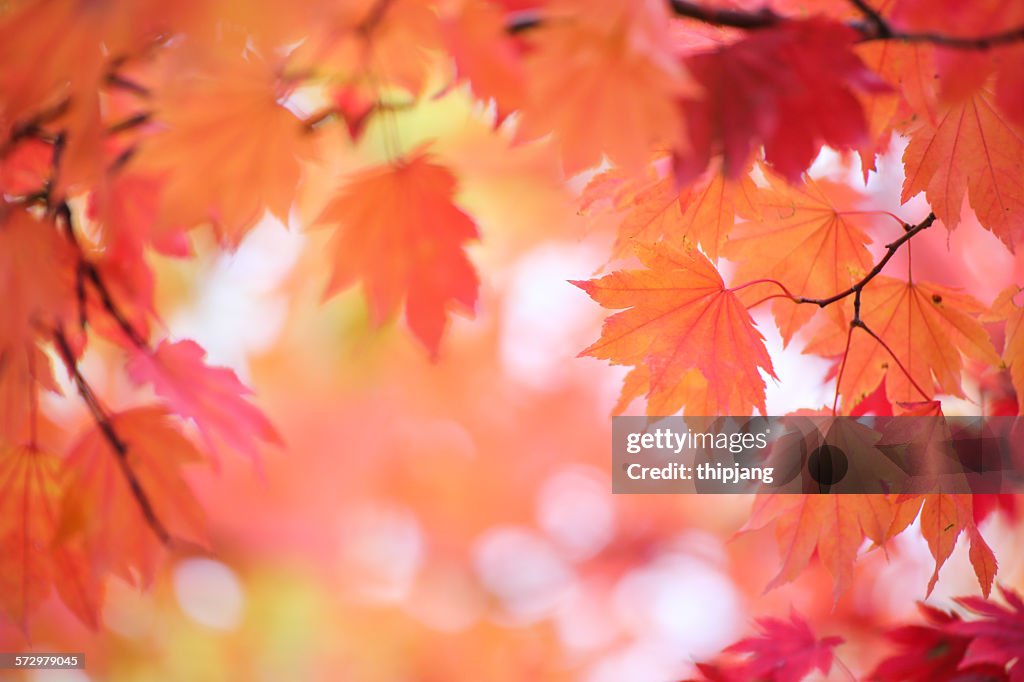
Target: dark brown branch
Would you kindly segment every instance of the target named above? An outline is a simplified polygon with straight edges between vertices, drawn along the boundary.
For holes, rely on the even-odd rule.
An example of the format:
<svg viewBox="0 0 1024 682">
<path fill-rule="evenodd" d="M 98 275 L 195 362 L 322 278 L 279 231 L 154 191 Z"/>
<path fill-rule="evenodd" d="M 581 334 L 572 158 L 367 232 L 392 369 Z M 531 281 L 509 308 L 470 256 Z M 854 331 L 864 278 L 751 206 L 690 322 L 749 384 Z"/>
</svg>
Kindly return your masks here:
<svg viewBox="0 0 1024 682">
<path fill-rule="evenodd" d="M 873 28 L 876 39 L 884 39 L 891 38 L 893 32 L 887 21 L 880 15 L 878 11 L 865 0 L 850 0 L 850 2 L 865 18 L 868 24 Z"/>
<path fill-rule="evenodd" d="M 108 86 L 128 91 L 133 93 L 143 98 L 150 98 L 151 94 L 150 90 L 144 86 L 121 75 L 113 71 L 106 75 L 105 81 Z"/>
<path fill-rule="evenodd" d="M 767 6 L 755 11 L 748 11 L 709 7 L 699 3 L 686 0 L 670 0 L 669 4 L 674 14 L 681 17 L 693 19 L 711 25 L 749 30 L 767 28 L 775 25 L 784 20 L 782 16 L 778 15 Z"/>
<path fill-rule="evenodd" d="M 62 328 L 58 327 L 53 334 L 56 347 L 73 379 L 78 393 L 89 410 L 97 426 L 113 452 L 133 496 L 147 524 L 163 545 L 168 547 L 171 543 L 172 537 L 156 514 L 150 500 L 128 460 L 128 446 L 120 437 L 91 387 L 80 372 L 73 352 Z"/>
<path fill-rule="evenodd" d="M 985 50 L 1004 45 L 1024 41 L 1024 25 L 1003 32 L 974 37 L 960 37 L 931 32 L 904 32 L 894 30 L 887 20 L 866 0 L 848 0 L 865 18 L 865 24 L 854 25 L 863 36 L 863 41 L 884 40 L 894 40 L 919 43 L 928 43 L 952 49 L 977 50 Z"/>
<path fill-rule="evenodd" d="M 906 42 L 927 43 L 947 48 L 966 50 L 986 50 L 1001 46 L 1024 41 L 1024 26 L 1002 32 L 979 37 L 959 37 L 929 32 L 911 33 L 893 32 L 889 38 Z M 866 40 L 882 39 L 881 35 L 864 39 Z"/>
<path fill-rule="evenodd" d="M 886 245 L 886 253 L 865 276 L 850 288 L 827 298 L 815 299 L 804 297 L 792 297 L 796 303 L 808 303 L 817 305 L 822 308 L 852 295 L 854 296 L 854 314 L 848 329 L 845 349 L 843 353 L 835 390 L 835 396 L 832 411 L 836 414 L 840 392 L 841 383 L 846 367 L 854 330 L 858 328 L 862 329 L 884 348 L 915 389 L 923 396 L 924 400 L 929 400 L 930 396 L 923 390 L 886 342 L 873 331 L 861 318 L 862 293 L 867 284 L 877 276 L 900 248 L 917 234 L 933 225 L 936 219 L 934 212 L 930 214 L 917 225 L 904 224 L 904 234 L 896 240 Z"/>
<path fill-rule="evenodd" d="M 116 134 L 130 130 L 146 124 L 150 121 L 152 116 L 151 112 L 141 112 L 108 126 L 106 132 L 111 135 Z"/>
<path fill-rule="evenodd" d="M 864 16 L 863 20 L 849 22 L 848 26 L 860 34 L 860 42 L 890 40 L 917 43 L 927 43 L 953 49 L 984 50 L 1024 41 L 1024 26 L 993 34 L 971 37 L 960 37 L 931 32 L 907 32 L 895 30 L 884 17 L 865 0 L 848 0 Z M 757 10 L 741 10 L 710 7 L 701 2 L 694 2 L 690 0 L 667 0 L 675 16 L 696 20 L 709 25 L 746 30 L 754 30 L 774 27 L 793 18 L 777 14 L 767 6 Z M 514 14 L 506 23 L 506 31 L 511 34 L 525 32 L 541 26 L 545 20 L 543 16 L 534 12 Z"/>
<path fill-rule="evenodd" d="M 512 14 L 507 20 L 505 24 L 505 28 L 506 32 L 513 35 L 530 31 L 540 26 L 543 22 L 542 16 L 537 11 L 525 11 Z"/>
<path fill-rule="evenodd" d="M 936 219 L 935 213 L 930 213 L 926 218 L 916 225 L 904 224 L 905 232 L 900 238 L 886 245 L 887 252 L 862 279 L 848 289 L 827 298 L 794 297 L 795 302 L 813 304 L 824 307 L 857 293 L 858 297 L 854 302 L 859 304 L 859 293 L 869 282 L 877 276 L 902 245 L 920 232 L 930 227 Z"/>
<path fill-rule="evenodd" d="M 56 209 L 57 217 L 63 221 L 66 235 L 76 253 L 78 260 L 76 291 L 80 298 L 79 303 L 82 307 L 80 311 L 80 320 L 84 328 L 87 321 L 84 304 L 84 283 L 90 284 L 97 294 L 104 309 L 122 331 L 135 346 L 148 353 L 149 349 L 148 343 L 130 323 L 127 318 L 116 304 L 110 291 L 95 265 L 86 258 L 74 230 L 70 208 L 66 202 L 61 202 Z"/>
<path fill-rule="evenodd" d="M 0 147 L 0 158 L 5 157 L 21 140 L 29 138 L 36 138 L 50 143 L 54 141 L 52 135 L 43 130 L 42 126 L 67 112 L 71 104 L 70 98 L 65 98 L 53 106 L 39 112 L 27 120 L 13 126 L 7 138 Z"/>
</svg>

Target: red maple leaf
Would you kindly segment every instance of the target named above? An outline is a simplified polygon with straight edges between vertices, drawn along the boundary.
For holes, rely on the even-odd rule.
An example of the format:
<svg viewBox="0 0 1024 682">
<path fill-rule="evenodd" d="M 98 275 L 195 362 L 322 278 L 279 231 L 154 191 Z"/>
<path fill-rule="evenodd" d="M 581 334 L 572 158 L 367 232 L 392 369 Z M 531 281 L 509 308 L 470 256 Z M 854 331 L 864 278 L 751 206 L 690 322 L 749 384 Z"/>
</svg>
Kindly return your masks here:
<svg viewBox="0 0 1024 682">
<path fill-rule="evenodd" d="M 791 613 L 788 621 L 776 618 L 767 618 L 756 620 L 760 634 L 740 640 L 726 649 L 720 661 L 697 665 L 705 680 L 715 682 L 799 682 L 816 670 L 827 675 L 835 658 L 833 649 L 844 641 L 841 637 L 827 637 L 819 639 L 811 629 L 808 623 L 795 613 Z"/>
</svg>

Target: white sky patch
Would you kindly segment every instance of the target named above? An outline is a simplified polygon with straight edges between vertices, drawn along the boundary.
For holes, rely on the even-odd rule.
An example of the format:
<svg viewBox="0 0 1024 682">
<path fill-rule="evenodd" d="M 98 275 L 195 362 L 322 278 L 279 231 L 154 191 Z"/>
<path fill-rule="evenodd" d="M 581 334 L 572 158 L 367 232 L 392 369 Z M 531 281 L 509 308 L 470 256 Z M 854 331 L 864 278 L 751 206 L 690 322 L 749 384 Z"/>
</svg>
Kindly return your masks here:
<svg viewBox="0 0 1024 682">
<path fill-rule="evenodd" d="M 569 592 L 575 581 L 575 575 L 547 540 L 525 527 L 506 526 L 489 529 L 477 542 L 473 552 L 477 574 L 486 588 L 501 600 L 506 612 L 518 622 L 530 623 L 550 615 Z"/>
<path fill-rule="evenodd" d="M 182 560 L 175 566 L 173 578 L 174 592 L 180 607 L 190 619 L 200 624 L 213 629 L 229 631 L 236 629 L 242 620 L 245 604 L 245 596 L 241 583 L 234 572 L 223 563 L 211 559 L 199 558 Z"/>
<path fill-rule="evenodd" d="M 623 577 L 615 588 L 614 601 L 620 619 L 633 633 L 638 642 L 645 642 L 654 648 L 678 654 L 680 664 L 709 656 L 731 642 L 742 626 L 740 595 L 722 568 L 705 556 L 697 555 L 679 549 L 665 553 L 647 565 L 632 570 Z"/>
<path fill-rule="evenodd" d="M 244 379 L 248 376 L 246 359 L 249 354 L 268 348 L 279 335 L 286 317 L 287 300 L 275 291 L 297 261 L 305 239 L 300 233 L 286 229 L 281 222 L 267 213 L 247 236 L 235 253 L 222 253 L 210 271 L 204 274 L 199 294 L 192 305 L 180 310 L 167 321 L 171 338 L 193 338 L 207 351 L 209 364 L 230 366 Z"/>
<path fill-rule="evenodd" d="M 570 560 L 584 560 L 596 554 L 608 543 L 614 532 L 614 511 L 610 492 L 612 483 L 606 474 L 591 467 L 573 466 L 557 473 L 545 482 L 539 493 L 536 512 L 540 526 Z"/>
<path fill-rule="evenodd" d="M 768 309 L 771 306 L 765 305 L 763 310 L 756 310 L 753 315 L 758 329 L 765 338 L 765 343 L 778 380 L 765 376 L 767 415 L 778 416 L 803 408 L 816 409 L 826 405 L 831 407 L 834 398 L 835 380 L 824 381 L 830 365 L 827 359 L 801 353 L 804 342 L 798 333 L 784 350 L 781 338 Z"/>
<path fill-rule="evenodd" d="M 570 279 L 589 279 L 604 257 L 595 247 L 586 244 L 546 243 L 527 253 L 512 267 L 502 311 L 500 353 L 503 367 L 509 376 L 531 388 L 540 390 L 563 383 L 573 371 L 578 371 L 581 365 L 575 358 L 580 351 L 593 340 L 588 337 L 605 312 L 582 291 L 569 283 Z"/>
<path fill-rule="evenodd" d="M 363 503 L 349 507 L 343 512 L 339 537 L 340 567 L 347 585 L 362 598 L 370 602 L 395 603 L 406 597 L 423 561 L 424 541 L 422 530 L 414 513 L 405 507 L 381 501 Z"/>
</svg>

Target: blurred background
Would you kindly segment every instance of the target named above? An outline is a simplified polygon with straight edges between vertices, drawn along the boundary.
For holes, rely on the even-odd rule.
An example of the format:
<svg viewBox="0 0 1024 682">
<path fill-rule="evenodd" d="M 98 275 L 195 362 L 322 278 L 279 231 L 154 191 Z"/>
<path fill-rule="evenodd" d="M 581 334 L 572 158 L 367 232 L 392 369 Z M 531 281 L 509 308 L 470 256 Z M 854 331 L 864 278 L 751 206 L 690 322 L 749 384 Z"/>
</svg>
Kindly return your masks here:
<svg viewBox="0 0 1024 682">
<path fill-rule="evenodd" d="M 148 589 L 110 577 L 100 632 L 88 632 L 53 599 L 33 624 L 31 647 L 38 651 L 85 651 L 85 671 L 35 672 L 11 680 L 342 680 L 386 682 L 565 680 L 651 682 L 684 678 L 701 661 L 750 631 L 752 617 L 795 610 L 814 621 L 817 632 L 847 637 L 839 656 L 856 674 L 872 664 L 882 627 L 914 615 L 914 599 L 922 598 L 934 563 L 919 533 L 903 533 L 886 552 L 864 548 L 852 590 L 833 604 L 831 578 L 816 562 L 796 583 L 764 594 L 780 563 L 772 534 L 742 532 L 752 500 L 746 497 L 611 496 L 610 415 L 624 372 L 576 354 L 598 336 L 603 311 L 566 280 L 587 278 L 606 267 L 615 215 L 578 215 L 575 196 L 588 178 L 565 183 L 545 143 L 515 144 L 508 128 L 492 129 L 494 115 L 457 89 L 373 124 L 357 146 L 323 133 L 333 165 L 307 167 L 309 189 L 286 226 L 270 216 L 230 255 L 197 236 L 195 260 L 155 259 L 159 302 L 170 338 L 193 338 L 209 351 L 210 362 L 235 368 L 283 436 L 285 447 L 266 450 L 261 467 L 237 456 L 222 456 L 219 471 L 197 471 L 191 480 L 209 518 L 212 553 L 170 556 Z M 483 239 L 468 249 L 482 279 L 476 319 L 455 318 L 433 363 L 399 321 L 374 330 L 358 287 L 323 304 L 328 231 L 306 229 L 343 171 L 378 162 L 394 149 L 414 149 L 431 137 L 431 149 L 460 179 L 458 203 L 477 220 Z M 915 255 L 955 247 L 966 267 L 928 272 L 930 278 L 969 289 L 989 303 L 1005 278 L 1021 272 L 1020 260 L 983 247 L 992 235 L 967 223 L 951 236 L 934 229 L 915 241 Z M 834 385 L 825 380 L 828 363 L 801 355 L 799 341 L 784 349 L 764 311 L 757 314 L 781 381 L 768 383 L 769 414 L 830 404 Z M 136 404 L 140 393 L 126 381 L 118 353 L 96 345 L 84 367 L 113 408 Z M 993 515 L 982 529 L 999 557 L 1001 582 L 1021 585 L 1024 562 L 1011 551 L 1022 539 L 1002 515 Z M 899 149 L 886 156 L 867 190 L 873 206 L 914 218 L 921 206 L 898 207 Z M 949 597 L 978 590 L 962 545 L 945 568 L 931 602 L 949 607 Z M 43 405 L 46 414 L 70 434 L 88 422 L 72 391 Z M 827 153 L 814 169 L 820 175 L 859 176 L 859 168 Z M 0 631 L 5 646 L 23 640 L 12 628 Z M 920 255 L 921 274 L 932 266 Z"/>
</svg>

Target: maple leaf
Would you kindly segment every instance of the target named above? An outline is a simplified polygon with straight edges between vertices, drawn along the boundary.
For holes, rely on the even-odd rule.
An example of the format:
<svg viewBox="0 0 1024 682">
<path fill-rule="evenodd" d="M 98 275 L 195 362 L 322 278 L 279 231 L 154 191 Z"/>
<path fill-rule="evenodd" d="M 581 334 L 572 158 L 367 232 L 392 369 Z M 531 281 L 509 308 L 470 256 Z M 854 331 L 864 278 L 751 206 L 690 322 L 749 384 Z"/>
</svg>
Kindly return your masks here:
<svg viewBox="0 0 1024 682">
<path fill-rule="evenodd" d="M 1002 356 L 1004 363 L 1009 367 L 1012 384 L 1017 395 L 1018 414 L 1024 415 L 1024 308 L 1016 306 L 1013 302 L 1013 298 L 1021 291 L 1020 287 L 1013 285 L 1000 293 L 992 307 L 995 314 L 1006 320 L 1005 339 L 1004 348 Z"/>
<path fill-rule="evenodd" d="M 958 603 L 981 618 L 950 624 L 949 629 L 957 634 L 973 638 L 965 656 L 965 664 L 989 664 L 1004 668 L 1012 665 L 1009 671 L 1009 679 L 1013 682 L 1019 682 L 1024 676 L 1024 601 L 1018 593 L 1000 586 L 1000 591 L 1007 604 L 1003 606 L 978 597 L 964 597 L 956 599 Z"/>
<path fill-rule="evenodd" d="M 901 532 L 919 515 L 922 534 L 935 560 L 935 568 L 928 586 L 929 595 L 936 584 L 941 567 L 951 554 L 961 533 L 965 531 L 970 542 L 969 557 L 983 592 L 987 596 L 991 588 L 998 566 L 995 556 L 978 530 L 974 501 L 967 478 L 959 474 L 936 474 L 920 476 L 922 487 L 907 489 L 896 499 L 892 525 L 887 534 L 889 538 Z M 904 417 L 923 417 L 923 419 L 904 419 L 887 422 L 880 445 L 905 444 L 904 456 L 917 461 L 911 468 L 921 472 L 932 465 L 924 464 L 951 461 L 956 457 L 950 449 L 951 434 L 938 400 L 916 403 L 901 403 L 897 405 L 897 414 Z M 917 494 L 922 490 L 929 491 L 925 494 Z"/>
<path fill-rule="evenodd" d="M 504 11 L 489 0 L 463 0 L 456 14 L 443 20 L 442 31 L 448 49 L 455 63 L 459 77 L 467 80 L 478 98 L 494 100 L 498 111 L 498 123 L 513 110 L 520 109 L 526 100 L 525 70 L 522 61 L 524 49 L 506 32 Z"/>
<path fill-rule="evenodd" d="M 630 175 L 618 170 L 599 174 L 589 183 L 583 194 L 581 212 L 585 212 L 593 205 L 610 199 L 614 208 L 624 212 L 612 251 L 612 259 L 631 256 L 635 240 L 650 242 L 661 240 L 676 248 L 686 248 L 688 244 L 699 244 L 713 262 L 718 261 L 719 251 L 740 215 L 749 217 L 758 215 L 759 209 L 755 201 L 756 187 L 748 174 L 735 179 L 728 179 L 714 167 L 689 185 L 679 188 L 671 176 L 648 183 L 630 181 Z"/>
<path fill-rule="evenodd" d="M 27 633 L 27 617 L 55 588 L 65 603 L 81 620 L 92 628 L 96 627 L 102 589 L 87 560 L 81 553 L 65 546 L 55 546 L 59 509 L 66 492 L 60 478 L 60 462 L 57 457 L 30 447 L 6 447 L 0 448 L 0 607 Z"/>
<path fill-rule="evenodd" d="M 1024 63 L 1024 51 L 1015 41 L 987 50 L 957 50 L 935 45 L 933 74 L 928 75 L 938 80 L 941 100 L 955 103 L 975 95 L 995 75 L 995 102 L 1006 116 L 1017 125 L 1024 125 L 1024 99 L 1021 95 L 1021 68 Z M 927 32 L 941 32 L 951 36 L 967 37 L 1019 30 L 1024 20 L 1024 8 L 1018 3 L 1010 3 L 999 0 L 978 0 L 969 4 L 928 0 L 898 0 L 893 6 L 892 23 L 911 30 Z"/>
<path fill-rule="evenodd" d="M 313 156 L 312 140 L 301 120 L 281 103 L 285 93 L 272 64 L 254 54 L 242 55 L 240 47 L 238 56 L 214 60 L 199 70 L 171 62 L 167 67 L 185 70 L 174 81 L 175 86 L 164 88 L 156 105 L 159 130 L 145 140 L 131 164 L 142 174 L 163 180 L 160 204 L 161 228 L 190 228 L 198 224 L 211 223 L 224 243 L 235 248 L 267 210 L 286 222 L 301 171 L 301 162 Z"/>
<path fill-rule="evenodd" d="M 73 299 L 73 257 L 66 242 L 52 223 L 40 220 L 23 208 L 7 204 L 0 197 L 0 291 L 4 291 L 4 304 L 0 308 L 0 353 L 9 348 L 19 348 L 31 342 L 38 329 L 49 327 L 71 314 Z"/>
<path fill-rule="evenodd" d="M 153 299 L 155 283 L 154 275 L 143 254 L 151 247 L 162 254 L 177 257 L 190 256 L 191 249 L 183 231 L 160 226 L 159 212 L 161 183 L 156 178 L 127 173 L 123 173 L 100 185 L 90 194 L 86 216 L 100 224 L 100 243 L 91 255 L 90 260 L 98 277 L 104 282 L 108 294 L 117 304 L 121 318 L 142 337 L 149 337 L 149 320 L 157 315 Z M 87 316 L 91 325 L 97 332 L 129 349 L 135 345 L 122 328 L 119 320 L 112 319 L 102 299 L 90 287 L 87 291 Z"/>
<path fill-rule="evenodd" d="M 949 494 L 940 492 L 921 495 L 901 495 L 896 502 L 896 510 L 892 525 L 887 534 L 891 537 L 901 532 L 920 515 L 921 532 L 935 561 L 935 567 L 926 591 L 930 595 L 938 579 L 940 569 L 951 554 L 961 533 L 966 532 L 970 543 L 969 558 L 983 593 L 988 596 L 998 567 L 994 554 L 980 533 L 975 521 L 971 494 Z"/>
<path fill-rule="evenodd" d="M 759 208 L 761 217 L 739 224 L 725 246 L 724 256 L 738 263 L 735 281 L 772 279 L 782 283 L 795 297 L 824 298 L 845 290 L 874 265 L 866 246 L 872 242 L 866 231 L 875 217 L 854 210 L 862 196 L 851 187 L 824 180 L 808 180 L 803 186 L 790 186 L 772 177 L 770 189 L 760 189 L 751 202 Z M 799 305 L 787 299 L 777 299 L 771 308 L 785 344 L 818 311 L 813 306 Z M 834 307 L 828 312 L 834 316 L 842 308 Z M 837 319 L 841 324 L 843 319 L 840 312 Z"/>
<path fill-rule="evenodd" d="M 635 252 L 647 269 L 619 271 L 596 280 L 572 282 L 605 308 L 628 309 L 606 318 L 599 340 L 580 353 L 622 364 L 645 366 L 649 373 L 647 397 L 650 405 L 677 390 L 680 381 L 688 370 L 697 369 L 706 381 L 708 401 L 720 414 L 743 414 L 754 408 L 765 411 L 765 385 L 758 369 L 775 377 L 764 343 L 750 316 L 707 258 L 695 250 L 680 251 L 662 243 L 647 244 L 637 243 Z"/>
<path fill-rule="evenodd" d="M 703 171 L 712 157 L 721 153 L 726 174 L 733 178 L 746 169 L 755 148 L 764 144 L 766 161 L 788 180 L 796 182 L 825 144 L 837 149 L 856 148 L 867 140 L 868 127 L 857 93 L 886 91 L 885 83 L 866 67 L 853 50 L 858 34 L 840 22 L 822 18 L 789 20 L 758 31 L 713 52 L 691 55 L 684 61 L 703 93 L 684 103 L 691 151 L 681 150 L 676 168 L 683 182 Z"/>
<path fill-rule="evenodd" d="M 69 494 L 65 496 L 61 507 L 57 535 L 58 541 L 81 544 L 95 565 L 114 572 L 129 582 L 149 585 L 154 576 L 162 545 L 142 510 L 125 473 L 127 468 L 149 501 L 154 517 L 158 519 L 173 540 L 207 546 L 204 514 L 182 475 L 186 467 L 204 462 L 204 458 L 191 442 L 180 433 L 163 407 L 146 405 L 109 416 L 109 425 L 125 446 L 125 453 L 115 451 L 103 426 L 93 425 L 71 446 L 65 465 L 69 475 Z"/>
<path fill-rule="evenodd" d="M 982 226 L 991 231 L 1012 250 L 1024 235 L 1024 181 L 1021 173 L 1024 156 L 1024 132 L 1006 120 L 996 108 L 990 89 L 982 88 L 969 98 L 942 108 L 935 124 L 922 117 L 909 132 L 910 141 L 902 157 L 906 175 L 901 196 L 904 202 L 923 191 L 936 216 L 951 230 L 959 224 L 965 195 Z"/>
<path fill-rule="evenodd" d="M 873 682 L 968 682 L 973 679 L 995 682 L 1007 679 L 998 668 L 993 675 L 992 668 L 976 666 L 961 667 L 964 656 L 972 640 L 971 636 L 956 633 L 954 628 L 963 621 L 957 613 L 949 613 L 919 602 L 918 606 L 924 618 L 925 624 L 915 624 L 898 627 L 886 633 L 886 638 L 901 650 L 879 662 L 867 678 Z M 979 677 L 973 678 L 968 675 L 978 673 Z M 991 675 L 984 678 L 981 674 Z"/>
<path fill-rule="evenodd" d="M 435 358 L 450 309 L 455 304 L 471 316 L 476 302 L 478 285 L 476 272 L 464 253 L 463 244 L 479 236 L 472 219 L 453 203 L 457 181 L 449 170 L 421 152 L 384 166 L 367 170 L 350 179 L 324 209 L 317 223 L 340 223 L 327 247 L 334 256 L 334 266 L 325 298 L 361 280 L 368 299 L 373 322 L 379 325 L 394 314 L 404 298 L 406 317 L 411 330 Z"/>
<path fill-rule="evenodd" d="M 281 438 L 264 414 L 246 398 L 252 392 L 242 384 L 231 369 L 206 365 L 205 352 L 195 341 L 185 340 L 171 343 L 164 339 L 152 353 L 138 351 L 130 358 L 127 367 L 128 374 L 137 385 L 152 384 L 156 394 L 164 398 L 175 413 L 194 422 L 211 452 L 216 450 L 215 443 L 219 440 L 258 463 L 259 442 L 282 444 Z"/>
<path fill-rule="evenodd" d="M 308 69 L 327 72 L 340 81 L 364 83 L 379 91 L 384 84 L 397 86 L 417 95 L 421 92 L 444 44 L 439 17 L 434 5 L 420 0 L 353 0 L 349 2 L 318 5 L 317 26 L 290 57 L 293 68 L 299 72 Z M 304 26 L 304 32 L 309 32 L 309 26 Z"/>
<path fill-rule="evenodd" d="M 53 152 L 49 144 L 34 139 L 28 139 L 15 146 L 13 150 L 5 156 L 0 153 L 0 195 L 18 196 L 42 190 L 49 175 Z"/>
<path fill-rule="evenodd" d="M 795 579 L 808 565 L 815 551 L 833 578 L 833 597 L 835 601 L 850 585 L 858 552 L 867 538 L 877 545 L 884 544 L 893 519 L 894 509 L 889 496 L 874 494 L 835 494 L 831 495 L 763 495 L 756 499 L 746 531 L 772 527 L 782 556 L 782 567 L 766 588 L 770 590 Z"/>
<path fill-rule="evenodd" d="M 834 660 L 834 648 L 844 641 L 841 637 L 818 638 L 804 619 L 792 611 L 788 621 L 777 618 L 763 618 L 756 621 L 759 631 L 758 635 L 745 638 L 726 648 L 724 654 L 743 655 L 739 660 L 697 665 L 707 680 L 715 682 L 747 682 L 754 680 L 761 682 L 799 682 L 816 670 L 827 676 Z"/>
<path fill-rule="evenodd" d="M 671 146 L 678 140 L 683 122 L 674 99 L 686 93 L 689 83 L 675 56 L 669 31 L 669 19 L 665 3 L 624 0 L 555 0 L 546 11 L 560 20 L 545 22 L 531 37 L 531 48 L 525 61 L 528 103 L 523 112 L 524 135 L 537 138 L 554 130 L 566 171 L 570 175 L 599 164 L 604 153 L 615 163 L 631 169 L 641 168 L 652 145 Z"/>
<path fill-rule="evenodd" d="M 0 442 L 20 442 L 31 435 L 29 422 L 36 391 L 40 388 L 59 394 L 60 390 L 53 378 L 50 358 L 35 344 L 28 344 L 21 347 L 14 346 L 0 349 Z"/>
<path fill-rule="evenodd" d="M 960 380 L 963 365 L 961 354 L 991 365 L 1000 362 L 987 333 L 976 317 L 985 309 L 970 296 L 935 284 L 912 282 L 878 275 L 863 290 L 861 318 L 868 327 L 883 340 L 895 356 L 902 370 L 882 345 L 868 334 L 854 329 L 839 390 L 849 404 L 854 405 L 872 393 L 884 377 L 887 397 L 891 403 L 929 399 L 937 392 L 963 397 Z M 808 345 L 805 352 L 828 356 L 842 356 L 849 328 L 834 324 L 820 331 Z M 929 394 L 923 397 L 917 387 Z"/>
</svg>

